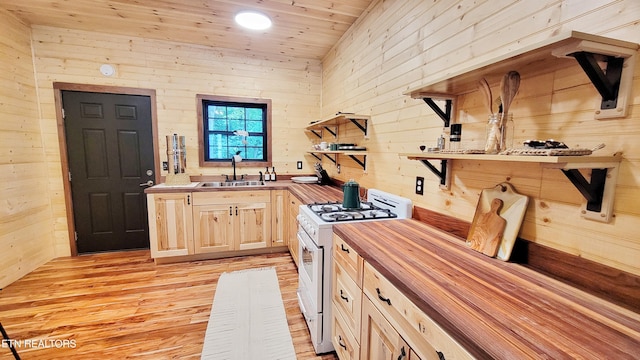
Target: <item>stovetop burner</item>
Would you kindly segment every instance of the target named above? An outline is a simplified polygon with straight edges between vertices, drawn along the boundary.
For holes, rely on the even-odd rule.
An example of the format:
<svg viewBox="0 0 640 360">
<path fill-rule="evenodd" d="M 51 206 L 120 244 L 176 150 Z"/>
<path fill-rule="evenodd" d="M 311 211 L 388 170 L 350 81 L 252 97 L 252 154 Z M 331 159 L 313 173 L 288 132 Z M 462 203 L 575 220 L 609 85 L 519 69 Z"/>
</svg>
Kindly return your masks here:
<svg viewBox="0 0 640 360">
<path fill-rule="evenodd" d="M 343 207 L 341 203 L 337 202 L 330 202 L 328 203 L 316 203 L 307 205 L 309 208 L 324 221 L 328 222 L 351 221 L 372 219 L 395 218 L 398 216 L 389 210 L 378 207 L 369 202 L 361 202 L 360 208 L 356 209 L 348 209 Z"/>
</svg>

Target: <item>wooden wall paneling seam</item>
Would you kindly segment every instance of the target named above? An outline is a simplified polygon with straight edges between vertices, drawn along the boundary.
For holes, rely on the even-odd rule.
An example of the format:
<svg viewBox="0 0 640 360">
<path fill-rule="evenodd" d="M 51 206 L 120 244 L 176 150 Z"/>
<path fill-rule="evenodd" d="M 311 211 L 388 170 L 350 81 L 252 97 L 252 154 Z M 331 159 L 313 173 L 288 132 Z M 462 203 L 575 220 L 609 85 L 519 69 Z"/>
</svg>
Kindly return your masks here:
<svg viewBox="0 0 640 360">
<path fill-rule="evenodd" d="M 71 194 L 71 185 L 69 179 L 69 168 L 67 152 L 64 119 L 62 111 L 62 91 L 78 91 L 149 96 L 151 103 L 151 114 L 154 158 L 154 162 L 161 169 L 159 157 L 157 119 L 156 91 L 152 89 L 133 88 L 98 85 L 79 84 L 59 82 L 54 82 L 53 86 L 59 149 L 60 153 L 61 170 L 62 174 L 66 216 L 70 248 L 72 256 L 77 256 L 78 252 L 75 239 L 75 226 L 73 214 L 73 204 Z M 154 175 L 154 183 L 160 183 L 160 171 L 156 171 Z"/>
</svg>

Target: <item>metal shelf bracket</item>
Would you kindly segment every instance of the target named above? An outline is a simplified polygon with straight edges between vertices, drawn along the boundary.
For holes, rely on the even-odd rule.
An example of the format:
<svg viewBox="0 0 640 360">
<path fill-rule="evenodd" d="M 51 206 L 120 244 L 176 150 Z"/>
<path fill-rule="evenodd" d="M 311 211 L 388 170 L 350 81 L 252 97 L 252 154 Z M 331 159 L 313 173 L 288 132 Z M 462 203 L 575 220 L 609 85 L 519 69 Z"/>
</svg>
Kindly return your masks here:
<svg viewBox="0 0 640 360">
<path fill-rule="evenodd" d="M 568 57 L 576 60 L 601 96 L 595 111 L 595 119 L 602 119 L 619 118 L 627 116 L 633 80 L 636 49 L 584 40 L 578 40 L 570 44 L 555 49 L 552 54 L 557 57 Z"/>
<path fill-rule="evenodd" d="M 322 139 L 323 135 L 322 137 L 322 132 L 318 132 L 317 130 L 311 129 L 312 130 L 308 130 L 312 133 L 318 137 L 318 138 Z"/>
<path fill-rule="evenodd" d="M 428 97 L 424 97 L 423 100 L 444 122 L 444 127 L 449 127 L 451 121 L 452 105 L 452 99 L 437 99 L 445 101 L 445 109 L 443 110 L 434 102 L 434 98 Z"/>
<path fill-rule="evenodd" d="M 368 138 L 368 120 L 366 119 L 357 119 L 349 118 L 350 121 L 360 129 L 363 133 L 365 138 Z"/>
<path fill-rule="evenodd" d="M 352 154 L 348 154 L 349 157 L 359 165 L 363 168 L 364 171 L 366 171 L 366 161 L 367 155 L 361 155 L 363 159 L 361 160 L 354 155 Z"/>
<path fill-rule="evenodd" d="M 607 223 L 611 221 L 613 214 L 613 204 L 618 173 L 619 164 L 617 163 L 612 167 L 592 168 L 589 182 L 578 169 L 560 169 L 587 201 L 581 206 L 581 216 L 588 219 Z"/>
<path fill-rule="evenodd" d="M 440 189 L 450 190 L 450 162 L 445 159 L 440 161 L 440 169 L 437 169 L 429 160 L 425 159 L 421 159 L 420 161 L 440 179 Z"/>
</svg>

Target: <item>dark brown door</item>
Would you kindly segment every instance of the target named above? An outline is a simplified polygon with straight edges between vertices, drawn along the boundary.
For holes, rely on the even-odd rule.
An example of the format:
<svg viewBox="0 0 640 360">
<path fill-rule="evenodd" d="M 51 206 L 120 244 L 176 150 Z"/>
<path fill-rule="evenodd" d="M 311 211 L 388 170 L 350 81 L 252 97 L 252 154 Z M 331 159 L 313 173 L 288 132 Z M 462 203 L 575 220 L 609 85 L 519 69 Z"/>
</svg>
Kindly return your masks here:
<svg viewBox="0 0 640 360">
<path fill-rule="evenodd" d="M 153 155 L 151 101 L 148 96 L 62 91 L 65 130 L 70 173 L 74 220 L 77 236 L 77 248 L 79 253 L 148 248 L 149 243 L 146 200 L 144 190 L 148 181 L 153 181 L 155 173 Z"/>
</svg>

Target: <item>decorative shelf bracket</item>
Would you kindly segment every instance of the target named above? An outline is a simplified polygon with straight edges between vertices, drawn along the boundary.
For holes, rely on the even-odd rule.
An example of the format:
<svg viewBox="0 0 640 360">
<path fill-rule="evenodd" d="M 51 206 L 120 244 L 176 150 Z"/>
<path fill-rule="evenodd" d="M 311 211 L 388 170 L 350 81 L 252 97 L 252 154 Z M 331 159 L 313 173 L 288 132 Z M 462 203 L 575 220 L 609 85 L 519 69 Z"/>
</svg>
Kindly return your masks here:
<svg viewBox="0 0 640 360">
<path fill-rule="evenodd" d="M 452 99 L 444 99 L 445 103 L 445 107 L 444 111 L 439 107 L 431 97 L 424 97 L 423 100 L 444 122 L 444 127 L 449 127 L 451 119 L 452 105 Z"/>
<path fill-rule="evenodd" d="M 610 222 L 613 216 L 613 206 L 620 163 L 621 153 L 615 153 L 611 161 L 595 161 L 591 163 L 573 163 L 543 164 L 543 167 L 560 169 L 586 200 L 581 207 L 581 216 L 587 219 L 603 222 Z M 589 181 L 583 175 L 579 170 L 590 170 Z"/>
<path fill-rule="evenodd" d="M 328 131 L 328 132 L 334 136 L 334 138 L 337 137 L 337 129 L 333 130 L 334 129 L 330 129 L 332 128 L 328 126 L 324 126 L 324 129 Z"/>
<path fill-rule="evenodd" d="M 595 54 L 588 52 L 582 51 L 571 54 L 577 61 L 600 94 L 602 98 L 600 109 L 611 109 L 616 108 L 617 104 L 618 96 L 622 74 L 624 59 L 612 56 L 606 56 L 606 69 L 600 68 Z"/>
<path fill-rule="evenodd" d="M 421 159 L 420 161 L 440 179 L 440 188 L 448 190 L 450 189 L 450 163 L 447 159 L 440 160 L 440 169 L 437 169 L 429 160 L 425 159 Z"/>
<path fill-rule="evenodd" d="M 580 208 L 582 216 L 588 219 L 604 222 L 610 222 L 613 215 L 613 203 L 618 174 L 619 162 L 611 167 L 595 168 L 591 169 L 590 181 L 587 180 L 578 169 L 560 169 L 587 201 Z"/>
<path fill-rule="evenodd" d="M 367 155 L 360 155 L 364 158 L 361 160 L 356 157 L 356 155 L 350 154 L 348 154 L 349 157 L 359 165 L 366 171 L 366 159 Z"/>
<path fill-rule="evenodd" d="M 349 118 L 350 121 L 360 129 L 363 133 L 365 138 L 368 138 L 368 120 L 366 119 L 359 119 Z"/>
<path fill-rule="evenodd" d="M 335 154 L 334 157 L 332 157 L 328 154 L 323 154 L 324 156 L 332 162 L 335 164 L 333 165 L 337 164 L 337 159 Z"/>
<path fill-rule="evenodd" d="M 601 42 L 587 39 L 577 39 L 553 50 L 552 54 L 557 57 L 566 57 L 575 59 L 588 77 L 601 96 L 601 100 L 595 111 L 595 119 L 601 119 L 618 118 L 627 116 L 630 99 L 634 73 L 635 57 L 638 47 L 637 43 L 632 45 Z"/>
<path fill-rule="evenodd" d="M 322 133 L 317 131 L 318 130 L 312 129 L 310 130 L 308 130 L 312 133 L 318 137 L 318 138 L 322 139 Z"/>
</svg>

